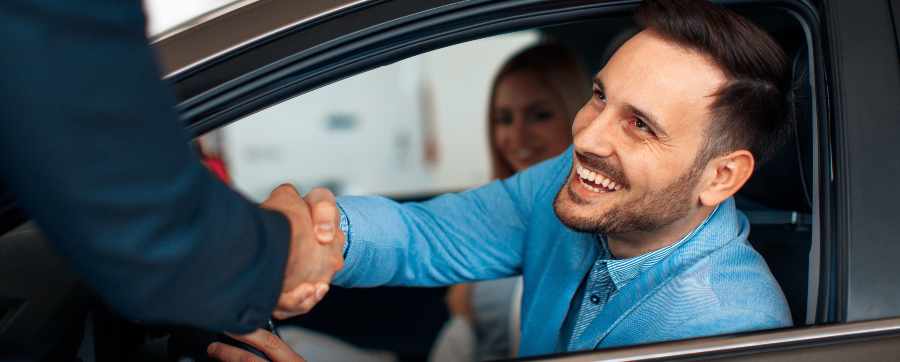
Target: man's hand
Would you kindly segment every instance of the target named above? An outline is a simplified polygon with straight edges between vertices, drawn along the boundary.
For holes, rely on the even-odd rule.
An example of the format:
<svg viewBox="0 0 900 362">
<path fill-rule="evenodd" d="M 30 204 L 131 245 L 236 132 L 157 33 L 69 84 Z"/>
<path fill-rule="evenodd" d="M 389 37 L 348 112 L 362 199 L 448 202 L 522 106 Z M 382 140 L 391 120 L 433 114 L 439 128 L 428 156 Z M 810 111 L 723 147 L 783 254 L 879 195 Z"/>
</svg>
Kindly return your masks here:
<svg viewBox="0 0 900 362">
<path fill-rule="evenodd" d="M 345 238 L 339 227 L 339 215 L 333 194 L 329 191 L 321 188 L 314 189 L 303 199 L 293 186 L 285 184 L 276 188 L 261 206 L 281 212 L 288 218 L 291 226 L 291 242 L 289 255 L 286 267 L 282 292 L 273 316 L 279 320 L 306 313 L 324 297 L 333 276 L 343 265 L 343 250 Z"/>
<path fill-rule="evenodd" d="M 259 329 L 247 335 L 235 335 L 229 334 L 230 337 L 250 345 L 266 355 L 272 362 L 305 362 L 305 360 L 288 346 L 283 340 L 263 329 Z M 263 359 L 245 350 L 219 342 L 208 345 L 207 352 L 209 356 L 220 361 L 227 362 L 237 362 L 256 361 L 263 362 Z"/>
</svg>

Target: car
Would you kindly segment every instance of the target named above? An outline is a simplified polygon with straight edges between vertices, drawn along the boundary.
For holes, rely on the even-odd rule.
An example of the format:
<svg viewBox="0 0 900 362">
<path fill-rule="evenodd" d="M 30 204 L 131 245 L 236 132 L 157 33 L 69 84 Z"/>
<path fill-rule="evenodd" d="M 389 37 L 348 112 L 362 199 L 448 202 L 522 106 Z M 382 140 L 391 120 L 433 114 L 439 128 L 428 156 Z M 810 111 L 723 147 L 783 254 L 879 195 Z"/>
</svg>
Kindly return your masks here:
<svg viewBox="0 0 900 362">
<path fill-rule="evenodd" d="M 752 223 L 750 241 L 765 258 L 788 299 L 795 327 L 524 359 L 561 361 L 707 359 L 762 360 L 882 361 L 900 359 L 900 264 L 893 259 L 900 254 L 900 213 L 892 211 L 900 204 L 900 193 L 889 191 L 900 173 L 897 141 L 900 137 L 900 1 L 780 0 L 730 0 L 717 2 L 740 12 L 771 33 L 791 57 L 795 85 L 796 125 L 791 140 L 769 164 L 759 170 L 736 198 Z M 352 162 L 355 153 L 339 153 L 313 178 L 290 174 L 304 185 L 326 185 L 344 192 L 383 193 L 401 201 L 423 200 L 444 192 L 460 190 L 486 180 L 483 166 L 447 172 L 477 175 L 448 182 L 419 182 L 391 188 L 395 181 L 357 180 L 373 174 L 425 175 L 422 170 L 390 166 L 406 155 L 420 156 L 428 134 L 423 126 L 377 114 L 368 118 L 340 110 L 302 121 L 306 107 L 316 94 L 343 95 L 361 101 L 373 94 L 390 98 L 394 92 L 372 92 L 353 98 L 351 89 L 369 74 L 407 74 L 390 70 L 410 59 L 494 39 L 501 40 L 481 49 L 496 49 L 529 37 L 553 37 L 575 49 L 593 71 L 601 66 L 614 46 L 632 31 L 629 13 L 640 1 L 530 0 L 359 0 L 307 1 L 245 1 L 212 12 L 153 38 L 165 80 L 174 88 L 185 128 L 195 137 L 218 132 L 237 141 L 231 151 L 236 187 L 256 199 L 269 181 L 254 177 L 299 160 L 280 157 L 308 157 L 324 146 L 345 147 L 369 140 L 357 153 L 370 154 L 371 173 L 342 175 L 333 162 Z M 122 319 L 101 304 L 70 272 L 59 278 L 47 277 L 68 268 L 17 208 L 11 195 L 4 195 L 0 212 L 0 350 L 45 360 L 65 360 L 88 355 L 99 361 L 168 359 L 179 353 L 190 354 L 189 333 L 174 326 L 147 326 Z M 424 360 L 439 328 L 447 317 L 441 288 L 380 288 L 357 290 L 336 288 L 311 314 L 286 322 L 334 335 L 359 346 L 391 350 L 403 360 Z M 309 150 L 278 148 L 303 136 Z M 273 127 L 266 118 L 286 128 L 255 138 L 245 136 Z M 466 123 L 461 140 L 470 142 L 477 123 Z M 475 147 L 463 142 L 449 152 L 455 156 Z M 471 64 L 495 61 L 486 51 Z M 475 155 L 452 167 L 471 167 Z M 401 138 L 395 129 L 414 129 Z M 269 169 L 259 167 L 260 159 L 270 161 Z M 373 76 L 361 82 L 372 85 Z"/>
</svg>

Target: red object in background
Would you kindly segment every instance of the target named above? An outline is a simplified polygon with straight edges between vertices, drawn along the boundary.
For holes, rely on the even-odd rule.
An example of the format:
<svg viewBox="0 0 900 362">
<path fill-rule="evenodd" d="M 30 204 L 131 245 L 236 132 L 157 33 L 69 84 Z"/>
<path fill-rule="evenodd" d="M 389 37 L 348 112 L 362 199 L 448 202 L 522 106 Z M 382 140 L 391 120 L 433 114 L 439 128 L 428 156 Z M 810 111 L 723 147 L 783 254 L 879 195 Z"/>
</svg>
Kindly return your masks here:
<svg viewBox="0 0 900 362">
<path fill-rule="evenodd" d="M 201 159 L 204 165 L 215 175 L 226 184 L 230 184 L 231 180 L 224 162 L 220 157 L 212 156 L 205 155 L 201 154 Z"/>
<path fill-rule="evenodd" d="M 217 155 L 205 152 L 200 140 L 194 140 L 194 148 L 198 153 L 204 166 L 222 181 L 227 184 L 231 184 L 231 179 L 224 161 L 223 158 Z"/>
</svg>

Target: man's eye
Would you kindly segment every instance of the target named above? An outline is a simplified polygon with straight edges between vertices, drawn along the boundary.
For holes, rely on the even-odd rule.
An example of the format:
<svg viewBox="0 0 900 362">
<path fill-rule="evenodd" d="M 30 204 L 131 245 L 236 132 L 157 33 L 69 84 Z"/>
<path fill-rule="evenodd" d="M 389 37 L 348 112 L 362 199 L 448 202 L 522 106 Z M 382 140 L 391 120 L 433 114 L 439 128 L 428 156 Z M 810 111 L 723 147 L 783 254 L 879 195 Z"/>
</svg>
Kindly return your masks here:
<svg viewBox="0 0 900 362">
<path fill-rule="evenodd" d="M 652 135 L 654 133 L 646 123 L 642 120 L 638 118 L 631 118 L 629 121 L 629 125 L 643 132 L 645 132 Z"/>
<path fill-rule="evenodd" d="M 606 103 L 606 97 L 604 93 L 600 90 L 595 88 L 594 90 L 593 88 L 593 93 L 594 97 L 595 97 L 602 102 Z"/>
</svg>

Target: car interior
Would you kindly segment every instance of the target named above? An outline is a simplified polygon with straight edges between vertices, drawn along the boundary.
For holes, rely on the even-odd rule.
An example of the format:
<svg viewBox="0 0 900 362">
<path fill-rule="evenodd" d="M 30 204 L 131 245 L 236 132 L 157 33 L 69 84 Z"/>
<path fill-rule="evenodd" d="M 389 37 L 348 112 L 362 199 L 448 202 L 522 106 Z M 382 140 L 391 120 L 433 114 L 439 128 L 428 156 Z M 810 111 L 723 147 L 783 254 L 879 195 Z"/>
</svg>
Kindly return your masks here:
<svg viewBox="0 0 900 362">
<path fill-rule="evenodd" d="M 4 210 L 0 241 L 0 359 L 30 359 L 50 361 L 79 360 L 113 361 L 128 360 L 174 360 L 186 356 L 202 361 L 208 333 L 176 326 L 147 326 L 122 318 L 96 298 L 63 256 L 59 255 L 34 222 L 19 223 L 21 212 Z M 763 256 L 783 290 L 790 306 L 795 326 L 809 325 L 815 321 L 819 254 L 815 253 L 814 225 L 818 222 L 814 204 L 816 155 L 815 150 L 817 105 L 810 73 L 811 60 L 804 26 L 789 13 L 769 7 L 744 6 L 736 8 L 772 34 L 786 51 L 792 61 L 795 95 L 795 125 L 788 141 L 772 161 L 760 167 L 736 197 L 740 209 L 744 211 L 751 223 L 750 242 Z M 301 326 L 337 337 L 360 347 L 392 351 L 403 360 L 425 360 L 438 332 L 448 317 L 444 296 L 446 288 L 409 288 L 385 287 L 366 289 L 345 289 L 335 287 L 313 312 L 281 323 Z M 592 73 L 598 70 L 615 49 L 635 29 L 626 13 L 615 13 L 600 18 L 539 28 L 540 35 L 557 39 L 577 52 Z M 398 196 L 397 201 L 420 201 L 435 194 Z"/>
</svg>

